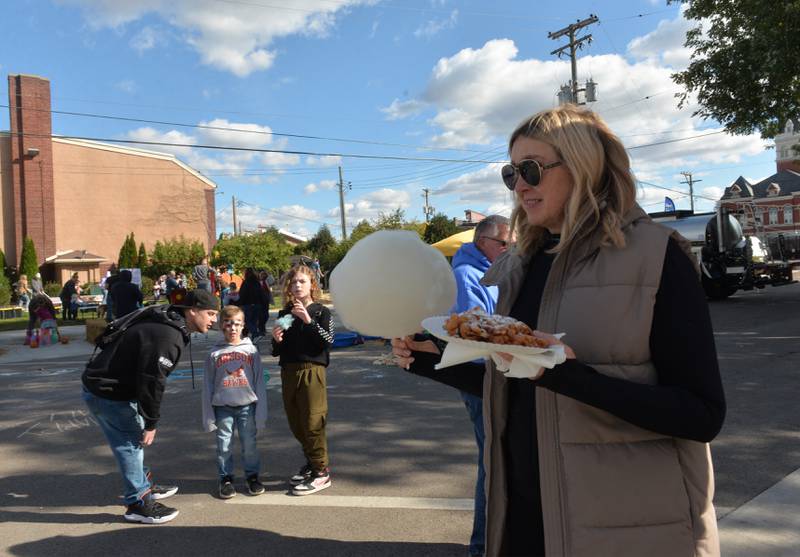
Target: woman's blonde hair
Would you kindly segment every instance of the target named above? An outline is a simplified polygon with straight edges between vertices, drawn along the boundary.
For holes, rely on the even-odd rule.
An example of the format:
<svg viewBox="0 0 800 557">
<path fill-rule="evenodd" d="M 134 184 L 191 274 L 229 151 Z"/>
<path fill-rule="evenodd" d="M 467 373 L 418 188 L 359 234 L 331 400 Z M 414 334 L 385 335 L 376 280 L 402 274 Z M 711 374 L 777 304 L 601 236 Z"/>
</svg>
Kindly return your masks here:
<svg viewBox="0 0 800 557">
<path fill-rule="evenodd" d="M 294 304 L 295 299 L 291 291 L 291 281 L 299 272 L 309 277 L 311 285 L 310 294 L 313 301 L 317 301 L 321 296 L 321 291 L 316 277 L 316 273 L 309 267 L 303 264 L 297 264 L 290 269 L 283 278 L 283 295 L 285 307 L 289 307 Z"/>
<path fill-rule="evenodd" d="M 524 137 L 541 141 L 550 145 L 571 175 L 574 186 L 565 206 L 560 242 L 552 252 L 562 251 L 593 234 L 598 229 L 602 229 L 601 244 L 624 247 L 624 237 L 621 230 L 622 217 L 635 205 L 636 187 L 630 168 L 629 158 L 622 143 L 599 116 L 591 111 L 572 105 L 566 105 L 540 112 L 524 120 L 512 133 L 509 140 L 509 154 L 517 138 Z M 537 247 L 546 233 L 546 229 L 528 224 L 525 211 L 515 195 L 515 204 L 511 219 L 511 229 L 516 231 L 518 249 L 524 253 Z"/>
</svg>

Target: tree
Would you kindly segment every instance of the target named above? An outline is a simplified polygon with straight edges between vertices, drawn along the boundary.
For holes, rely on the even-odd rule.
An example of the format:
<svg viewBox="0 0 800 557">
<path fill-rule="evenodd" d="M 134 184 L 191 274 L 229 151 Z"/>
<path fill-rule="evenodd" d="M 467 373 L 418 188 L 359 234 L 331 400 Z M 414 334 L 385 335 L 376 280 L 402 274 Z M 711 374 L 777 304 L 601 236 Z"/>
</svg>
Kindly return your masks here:
<svg viewBox="0 0 800 557">
<path fill-rule="evenodd" d="M 232 265 L 237 269 L 252 268 L 267 270 L 277 276 L 279 272 L 289 267 L 292 248 L 284 239 L 275 227 L 269 227 L 263 232 L 255 234 L 229 237 L 221 240 L 216 244 L 211 262 L 213 266 Z"/>
<path fill-rule="evenodd" d="M 132 268 L 136 267 L 138 263 L 138 257 L 133 231 L 131 234 L 127 236 L 123 244 L 120 249 L 118 260 L 118 269 Z"/>
<path fill-rule="evenodd" d="M 157 241 L 150 256 L 150 265 L 146 271 L 149 276 L 156 277 L 167 273 L 171 270 L 184 273 L 189 273 L 205 254 L 204 246 L 201 241 L 187 239 L 182 236 L 169 240 Z"/>
<path fill-rule="evenodd" d="M 693 49 L 692 60 L 686 69 L 673 75 L 673 80 L 685 87 L 685 91 L 677 95 L 681 107 L 690 103 L 690 93 L 696 93 L 700 107 L 693 114 L 720 121 L 731 134 L 748 134 L 758 130 L 764 138 L 774 137 L 789 118 L 800 117 L 800 81 L 798 77 L 797 62 L 800 58 L 800 38 L 796 32 L 800 27 L 800 0 L 785 0 L 781 2 L 730 0 L 667 0 L 669 4 L 677 2 L 689 4 L 683 15 L 698 22 L 697 26 L 687 32 L 684 46 Z"/>
<path fill-rule="evenodd" d="M 143 241 L 139 246 L 137 261 L 137 265 L 136 266 L 140 269 L 146 269 L 148 264 L 147 255 L 145 247 Z"/>
<path fill-rule="evenodd" d="M 32 279 L 39 270 L 38 258 L 33 240 L 29 237 L 25 237 L 24 240 L 20 260 L 19 273 L 20 275 L 24 274 Z"/>
<path fill-rule="evenodd" d="M 361 220 L 351 231 L 349 239 L 354 243 L 374 232 L 375 232 L 375 228 L 371 225 L 365 220 Z"/>
<path fill-rule="evenodd" d="M 0 273 L 0 306 L 4 306 L 9 304 L 11 299 L 12 291 L 11 286 L 9 280 L 4 273 Z"/>
<path fill-rule="evenodd" d="M 458 228 L 452 219 L 441 213 L 439 213 L 431 218 L 430 222 L 426 226 L 423 239 L 427 244 L 433 244 L 458 232 Z"/>
<path fill-rule="evenodd" d="M 374 226 L 376 230 L 397 229 L 402 229 L 404 224 L 405 212 L 400 208 L 397 209 L 389 213 L 385 213 L 381 212 L 375 221 Z"/>
<path fill-rule="evenodd" d="M 329 250 L 333 249 L 336 245 L 336 241 L 326 225 L 322 225 L 318 231 L 306 244 L 306 249 L 319 258 L 323 258 Z"/>
</svg>

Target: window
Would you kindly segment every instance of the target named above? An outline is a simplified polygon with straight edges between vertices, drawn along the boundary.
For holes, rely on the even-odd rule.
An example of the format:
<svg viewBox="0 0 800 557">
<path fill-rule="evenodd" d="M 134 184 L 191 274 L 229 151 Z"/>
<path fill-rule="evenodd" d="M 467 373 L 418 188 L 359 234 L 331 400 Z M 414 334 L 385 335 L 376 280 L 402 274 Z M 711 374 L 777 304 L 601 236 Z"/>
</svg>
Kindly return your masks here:
<svg viewBox="0 0 800 557">
<path fill-rule="evenodd" d="M 778 222 L 778 211 L 777 207 L 770 207 L 769 212 L 769 224 L 777 224 Z"/>
<path fill-rule="evenodd" d="M 793 223 L 793 208 L 791 205 L 788 205 L 784 206 L 784 222 L 785 224 L 789 224 Z"/>
</svg>

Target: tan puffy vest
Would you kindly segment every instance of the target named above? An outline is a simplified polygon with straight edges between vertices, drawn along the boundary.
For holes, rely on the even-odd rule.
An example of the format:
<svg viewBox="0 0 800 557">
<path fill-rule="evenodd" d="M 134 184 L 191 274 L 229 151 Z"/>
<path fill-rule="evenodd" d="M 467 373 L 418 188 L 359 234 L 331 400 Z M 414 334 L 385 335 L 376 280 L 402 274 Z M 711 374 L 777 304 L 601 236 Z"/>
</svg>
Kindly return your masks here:
<svg viewBox="0 0 800 557">
<path fill-rule="evenodd" d="M 636 427 L 606 412 L 539 387 L 535 398 L 546 555 L 578 557 L 700 557 L 720 555 L 716 519 L 712 501 L 714 489 L 713 472 L 708 444 L 668 437 Z M 580 360 L 604 374 L 646 384 L 656 384 L 656 372 L 650 360 L 649 341 L 654 305 L 670 230 L 654 223 L 638 206 L 625 219 L 626 248 L 600 247 L 597 242 L 587 242 L 572 253 L 558 255 L 553 263 L 542 298 L 538 322 L 539 330 L 566 333 L 564 341 L 573 348 Z M 485 454 L 487 502 L 487 556 L 503 556 L 503 537 L 507 500 L 504 456 L 500 440 L 508 414 L 506 380 L 490 363 L 484 385 Z M 500 285 L 497 313 L 508 314 L 518 295 L 529 259 L 511 252 L 488 271 L 483 282 Z M 676 235 L 684 249 L 686 241 Z"/>
</svg>

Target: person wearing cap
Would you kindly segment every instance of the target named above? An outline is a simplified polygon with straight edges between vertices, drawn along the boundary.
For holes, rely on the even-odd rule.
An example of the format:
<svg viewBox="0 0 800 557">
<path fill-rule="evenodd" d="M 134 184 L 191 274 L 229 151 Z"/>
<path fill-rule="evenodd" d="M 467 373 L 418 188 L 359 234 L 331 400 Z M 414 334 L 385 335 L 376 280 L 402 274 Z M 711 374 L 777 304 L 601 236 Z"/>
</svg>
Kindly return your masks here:
<svg viewBox="0 0 800 557">
<path fill-rule="evenodd" d="M 178 510 L 163 505 L 157 501 L 173 495 L 179 490 L 176 486 L 163 486 L 152 483 L 149 471 L 144 465 L 144 448 L 154 443 L 167 378 L 175 368 L 193 332 L 206 333 L 217 320 L 219 301 L 208 290 L 196 289 L 187 294 L 181 305 L 160 305 L 141 309 L 125 318 L 132 320 L 121 336 L 90 360 L 82 376 L 84 401 L 103 431 L 118 463 L 125 487 L 123 496 L 126 507 L 124 518 L 130 522 L 157 524 L 168 522 L 178 516 Z"/>
</svg>

